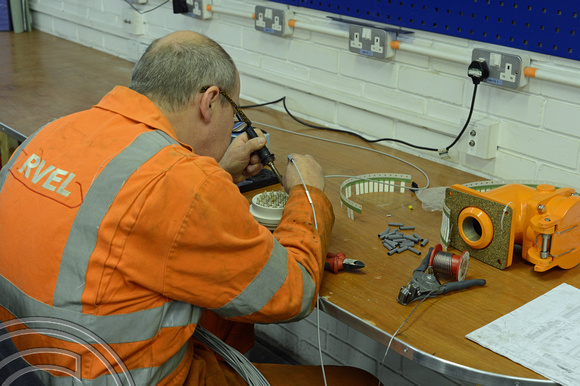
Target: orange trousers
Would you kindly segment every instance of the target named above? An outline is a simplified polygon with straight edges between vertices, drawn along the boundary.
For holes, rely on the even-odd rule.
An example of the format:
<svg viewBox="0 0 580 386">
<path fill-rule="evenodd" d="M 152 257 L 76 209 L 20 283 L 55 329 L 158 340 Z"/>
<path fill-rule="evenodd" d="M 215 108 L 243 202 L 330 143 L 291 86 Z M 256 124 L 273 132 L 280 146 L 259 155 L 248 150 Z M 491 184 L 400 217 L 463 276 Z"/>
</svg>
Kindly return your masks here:
<svg viewBox="0 0 580 386">
<path fill-rule="evenodd" d="M 247 385 L 240 375 L 211 350 L 200 343 L 195 343 L 195 356 L 189 375 L 196 374 L 200 377 L 188 377 L 187 385 Z M 320 366 L 291 365 L 254 363 L 257 369 L 261 372 L 271 385 L 324 385 L 324 377 Z M 254 324 L 231 322 L 221 318 L 215 314 L 206 310 L 199 324 L 242 353 L 247 352 L 254 344 Z M 363 385 L 378 386 L 379 382 L 377 378 L 362 369 L 346 366 L 324 366 L 327 385 Z"/>
</svg>

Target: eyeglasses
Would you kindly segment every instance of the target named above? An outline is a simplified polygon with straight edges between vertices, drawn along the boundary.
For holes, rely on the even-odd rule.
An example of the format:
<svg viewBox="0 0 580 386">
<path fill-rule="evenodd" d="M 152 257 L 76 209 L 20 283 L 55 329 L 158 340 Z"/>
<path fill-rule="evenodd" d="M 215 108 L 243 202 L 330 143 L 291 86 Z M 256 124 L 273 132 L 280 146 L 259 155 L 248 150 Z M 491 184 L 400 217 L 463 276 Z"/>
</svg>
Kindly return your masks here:
<svg viewBox="0 0 580 386">
<path fill-rule="evenodd" d="M 226 98 L 227 101 L 233 106 L 234 110 L 234 115 L 237 120 L 234 124 L 233 131 L 235 133 L 240 133 L 245 131 L 248 127 L 252 126 L 252 122 L 251 122 L 240 108 L 228 94 L 224 91 L 220 89 L 219 93 Z M 210 86 L 204 86 L 199 92 L 204 93 L 209 89 Z"/>
</svg>

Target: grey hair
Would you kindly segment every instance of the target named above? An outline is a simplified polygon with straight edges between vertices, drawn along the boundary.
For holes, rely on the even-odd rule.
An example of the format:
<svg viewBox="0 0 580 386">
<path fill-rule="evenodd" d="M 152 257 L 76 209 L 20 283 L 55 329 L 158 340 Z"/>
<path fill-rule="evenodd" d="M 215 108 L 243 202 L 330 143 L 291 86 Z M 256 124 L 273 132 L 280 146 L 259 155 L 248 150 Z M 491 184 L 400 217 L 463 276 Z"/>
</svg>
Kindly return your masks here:
<svg viewBox="0 0 580 386">
<path fill-rule="evenodd" d="M 230 95 L 235 89 L 237 82 L 237 69 L 230 55 L 216 42 L 204 36 L 200 36 L 200 39 L 192 39 L 176 42 L 175 41 L 166 43 L 161 39 L 153 41 L 133 69 L 129 88 L 146 96 L 162 108 L 172 112 L 179 111 L 185 109 L 202 87 L 215 85 Z M 222 102 L 227 103 L 223 97 Z"/>
</svg>

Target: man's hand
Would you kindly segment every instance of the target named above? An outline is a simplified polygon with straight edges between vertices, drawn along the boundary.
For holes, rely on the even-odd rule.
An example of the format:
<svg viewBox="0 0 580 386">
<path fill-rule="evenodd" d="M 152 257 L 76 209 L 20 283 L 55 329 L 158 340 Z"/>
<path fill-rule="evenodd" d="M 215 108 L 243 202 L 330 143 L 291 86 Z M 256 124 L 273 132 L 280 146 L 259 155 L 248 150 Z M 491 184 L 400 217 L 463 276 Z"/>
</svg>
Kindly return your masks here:
<svg viewBox="0 0 580 386">
<path fill-rule="evenodd" d="M 304 155 L 292 154 L 288 157 L 293 157 L 296 164 L 295 165 L 289 158 L 284 177 L 284 187 L 287 193 L 293 186 L 302 184 L 299 174 L 296 167 L 298 167 L 306 185 L 312 186 L 321 190 L 324 190 L 325 182 L 324 174 L 322 168 L 314 158 L 310 155 Z"/>
<path fill-rule="evenodd" d="M 221 167 L 232 175 L 234 184 L 244 181 L 248 177 L 256 175 L 262 170 L 263 166 L 258 155 L 253 153 L 266 145 L 267 141 L 261 130 L 255 129 L 259 137 L 249 140 L 246 133 L 242 133 L 235 138 L 230 145 L 219 163 Z"/>
</svg>

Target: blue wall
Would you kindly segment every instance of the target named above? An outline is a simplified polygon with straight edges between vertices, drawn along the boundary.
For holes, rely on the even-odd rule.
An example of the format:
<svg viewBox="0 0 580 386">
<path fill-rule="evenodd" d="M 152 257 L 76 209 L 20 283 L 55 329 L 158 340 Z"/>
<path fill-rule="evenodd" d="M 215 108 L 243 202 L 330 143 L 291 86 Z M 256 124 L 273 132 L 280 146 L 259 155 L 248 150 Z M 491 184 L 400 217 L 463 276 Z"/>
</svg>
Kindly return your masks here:
<svg viewBox="0 0 580 386">
<path fill-rule="evenodd" d="M 367 20 L 371 24 L 375 22 L 437 33 L 509 47 L 572 59 L 580 60 L 580 47 L 579 43 L 580 33 L 580 0 L 558 0 L 552 1 L 542 0 L 510 1 L 488 0 L 449 0 L 443 1 L 411 0 L 277 0 L 274 2 L 314 9 L 330 13 Z"/>
</svg>

